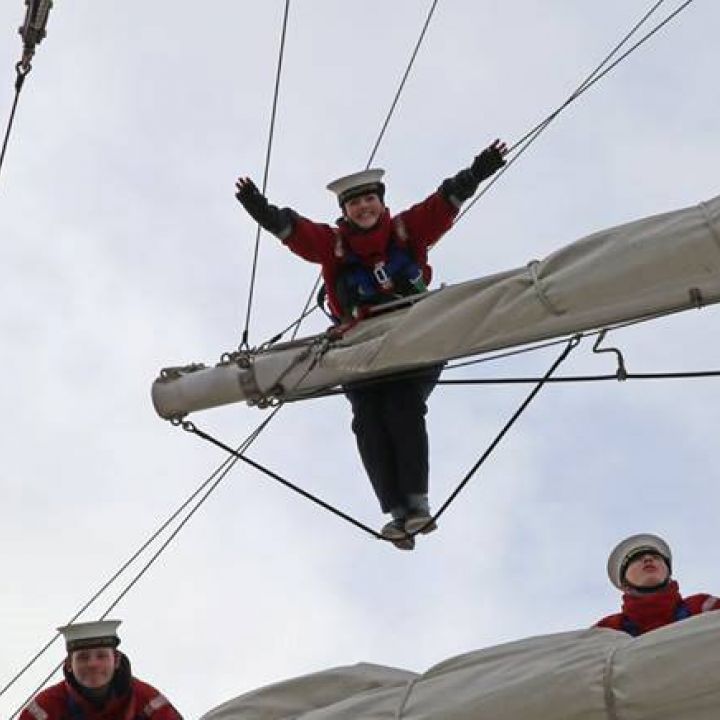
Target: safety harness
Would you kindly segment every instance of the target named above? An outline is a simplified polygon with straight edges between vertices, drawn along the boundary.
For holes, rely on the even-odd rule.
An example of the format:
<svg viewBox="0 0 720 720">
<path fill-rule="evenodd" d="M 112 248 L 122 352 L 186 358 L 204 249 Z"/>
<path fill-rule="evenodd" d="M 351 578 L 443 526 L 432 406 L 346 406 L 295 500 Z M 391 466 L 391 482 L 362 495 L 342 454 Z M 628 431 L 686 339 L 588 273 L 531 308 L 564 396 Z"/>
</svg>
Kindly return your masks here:
<svg viewBox="0 0 720 720">
<path fill-rule="evenodd" d="M 399 297 L 421 293 L 427 290 L 423 272 L 408 246 L 408 233 L 401 216 L 392 219 L 393 229 L 384 258 L 370 264 L 351 249 L 339 229 L 334 228 L 335 238 L 334 255 L 341 265 L 336 282 L 336 293 L 342 308 L 354 317 L 359 317 L 367 307 L 388 302 Z"/>
</svg>

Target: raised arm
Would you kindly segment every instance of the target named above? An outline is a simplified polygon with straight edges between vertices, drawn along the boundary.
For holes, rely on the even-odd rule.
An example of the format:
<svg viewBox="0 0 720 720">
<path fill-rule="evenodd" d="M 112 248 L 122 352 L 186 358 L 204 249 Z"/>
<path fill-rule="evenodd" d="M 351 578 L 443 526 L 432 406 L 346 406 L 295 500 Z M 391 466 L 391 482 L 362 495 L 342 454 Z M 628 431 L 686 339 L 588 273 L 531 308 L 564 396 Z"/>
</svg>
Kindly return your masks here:
<svg viewBox="0 0 720 720">
<path fill-rule="evenodd" d="M 474 195 L 480 183 L 491 176 L 500 168 L 506 164 L 504 157 L 508 151 L 506 142 L 496 139 L 475 158 L 471 166 L 460 171 L 456 175 L 445 180 L 440 187 L 440 191 L 448 201 L 458 208 L 467 200 Z"/>
<path fill-rule="evenodd" d="M 236 197 L 250 216 L 266 230 L 282 240 L 286 239 L 293 231 L 297 215 L 291 208 L 279 208 L 271 203 L 262 195 L 257 187 L 249 177 L 239 177 L 236 183 Z"/>
</svg>

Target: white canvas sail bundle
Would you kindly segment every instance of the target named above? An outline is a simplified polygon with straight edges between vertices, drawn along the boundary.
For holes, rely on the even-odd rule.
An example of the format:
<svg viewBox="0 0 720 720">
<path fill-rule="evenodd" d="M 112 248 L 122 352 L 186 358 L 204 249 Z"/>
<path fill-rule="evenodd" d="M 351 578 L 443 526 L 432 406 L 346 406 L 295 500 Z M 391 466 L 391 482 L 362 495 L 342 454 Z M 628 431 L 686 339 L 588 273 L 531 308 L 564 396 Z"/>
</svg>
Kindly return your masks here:
<svg viewBox="0 0 720 720">
<path fill-rule="evenodd" d="M 523 718 L 542 720 L 717 720 L 720 706 L 720 611 L 697 616 L 635 638 L 618 631 L 596 628 L 532 638 L 468 654 L 446 661 L 420 675 L 390 668 L 364 664 L 331 670 L 280 683 L 240 696 L 207 713 L 201 720 L 436 720 L 517 720 Z"/>
<path fill-rule="evenodd" d="M 522 268 L 442 288 L 410 306 L 368 319 L 328 346 L 320 337 L 270 348 L 253 356 L 247 368 L 230 361 L 214 367 L 175 369 L 156 379 L 152 391 L 154 405 L 161 417 L 170 418 L 232 402 L 245 401 L 254 403 L 275 397 L 293 399 L 332 386 L 588 330 L 718 302 L 720 298 L 720 196 L 699 205 L 635 221 L 590 235 Z"/>
</svg>

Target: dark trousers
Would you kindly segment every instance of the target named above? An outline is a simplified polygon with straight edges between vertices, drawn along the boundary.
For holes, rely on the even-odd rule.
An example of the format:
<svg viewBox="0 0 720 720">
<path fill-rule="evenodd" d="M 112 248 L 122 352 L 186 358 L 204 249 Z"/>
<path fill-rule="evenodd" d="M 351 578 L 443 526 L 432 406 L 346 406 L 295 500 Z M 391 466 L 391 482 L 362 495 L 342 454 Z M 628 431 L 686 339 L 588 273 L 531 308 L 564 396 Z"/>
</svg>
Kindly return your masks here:
<svg viewBox="0 0 720 720">
<path fill-rule="evenodd" d="M 401 379 L 344 387 L 345 393 L 351 404 L 353 415 L 352 427 L 361 458 L 383 512 L 388 512 L 395 508 L 408 508 L 408 496 L 427 494 L 429 473 L 428 440 L 425 419 L 427 408 L 426 401 L 437 383 L 442 367 L 435 366 L 419 375 Z"/>
</svg>

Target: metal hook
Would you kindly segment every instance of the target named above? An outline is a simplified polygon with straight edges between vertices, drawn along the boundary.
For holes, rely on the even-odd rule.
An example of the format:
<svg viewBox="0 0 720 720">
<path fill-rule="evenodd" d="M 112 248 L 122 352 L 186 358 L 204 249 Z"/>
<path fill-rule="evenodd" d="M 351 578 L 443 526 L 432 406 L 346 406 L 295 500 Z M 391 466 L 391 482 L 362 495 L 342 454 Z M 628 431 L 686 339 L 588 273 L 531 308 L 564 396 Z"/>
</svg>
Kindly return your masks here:
<svg viewBox="0 0 720 720">
<path fill-rule="evenodd" d="M 603 329 L 599 334 L 593 346 L 593 352 L 598 354 L 610 352 L 615 354 L 617 358 L 618 368 L 617 366 L 616 376 L 619 381 L 626 380 L 628 376 L 623 355 L 619 349 L 614 347 L 604 348 L 600 349 L 600 345 L 603 341 L 607 333 L 607 329 Z"/>
</svg>

